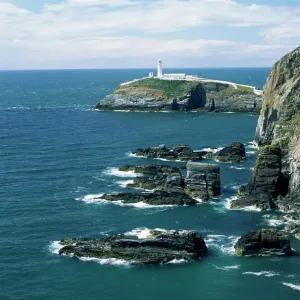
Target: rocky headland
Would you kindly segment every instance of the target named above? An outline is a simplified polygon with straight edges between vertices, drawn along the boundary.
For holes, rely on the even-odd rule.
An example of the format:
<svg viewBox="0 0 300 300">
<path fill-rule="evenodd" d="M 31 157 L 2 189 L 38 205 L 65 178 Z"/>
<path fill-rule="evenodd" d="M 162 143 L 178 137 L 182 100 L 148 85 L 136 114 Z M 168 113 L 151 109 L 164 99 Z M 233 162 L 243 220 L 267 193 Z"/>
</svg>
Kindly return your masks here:
<svg viewBox="0 0 300 300">
<path fill-rule="evenodd" d="M 254 112 L 259 113 L 261 106 L 261 96 L 256 93 L 252 87 L 229 83 L 219 82 L 214 80 L 200 79 L 191 81 L 183 80 L 165 80 L 157 78 L 146 78 L 138 80 L 120 85 L 115 89 L 113 93 L 107 96 L 96 105 L 94 109 L 105 111 L 121 110 L 128 111 L 166 111 L 177 110 L 179 111 L 194 110 L 224 112 Z"/>
<path fill-rule="evenodd" d="M 252 175 L 247 185 L 241 187 L 237 200 L 232 202 L 232 207 L 237 208 L 252 206 L 262 209 L 279 209 L 283 211 L 300 211 L 300 46 L 275 64 L 268 78 L 264 91 L 262 109 L 260 114 L 256 131 L 255 141 L 260 147 L 259 154 Z"/>
<path fill-rule="evenodd" d="M 65 255 L 69 255 L 79 257 L 105 259 L 119 259 L 131 262 L 150 264 L 156 264 L 167 263 L 176 260 L 192 261 L 205 256 L 207 252 L 207 248 L 203 239 L 199 233 L 191 231 L 165 230 L 148 230 L 148 233 L 142 238 L 130 234 L 112 236 L 102 239 L 93 239 L 81 238 L 75 239 L 69 238 L 65 238 L 60 241 L 61 248 L 58 254 Z"/>
</svg>

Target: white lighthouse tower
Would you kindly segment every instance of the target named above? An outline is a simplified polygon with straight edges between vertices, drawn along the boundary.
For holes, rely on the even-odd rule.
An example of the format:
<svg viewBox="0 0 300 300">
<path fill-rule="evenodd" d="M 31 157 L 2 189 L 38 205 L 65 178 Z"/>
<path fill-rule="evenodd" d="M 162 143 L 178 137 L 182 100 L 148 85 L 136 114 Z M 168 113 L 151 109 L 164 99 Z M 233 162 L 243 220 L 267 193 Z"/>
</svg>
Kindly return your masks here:
<svg viewBox="0 0 300 300">
<path fill-rule="evenodd" d="M 162 60 L 160 59 L 159 58 L 158 62 L 157 77 L 160 78 L 161 78 L 163 74 L 162 69 Z"/>
</svg>

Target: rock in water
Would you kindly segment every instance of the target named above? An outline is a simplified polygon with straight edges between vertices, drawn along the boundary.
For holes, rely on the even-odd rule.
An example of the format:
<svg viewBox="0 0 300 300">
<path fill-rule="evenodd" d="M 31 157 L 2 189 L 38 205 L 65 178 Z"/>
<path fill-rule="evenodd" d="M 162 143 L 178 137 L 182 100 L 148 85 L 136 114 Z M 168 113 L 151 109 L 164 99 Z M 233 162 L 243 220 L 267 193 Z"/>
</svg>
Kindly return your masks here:
<svg viewBox="0 0 300 300">
<path fill-rule="evenodd" d="M 248 204 L 250 202 L 258 206 L 273 208 L 279 208 L 286 211 L 292 210 L 296 211 L 300 211 L 300 47 L 285 56 L 274 65 L 265 86 L 262 107 L 256 131 L 255 142 L 262 147 L 249 183 L 246 187 L 241 188 L 242 198 L 249 200 L 243 203 Z M 240 201 L 238 205 L 244 205 Z"/>
<path fill-rule="evenodd" d="M 140 148 L 133 152 L 133 154 L 144 157 L 149 158 L 156 158 L 168 160 L 178 160 L 182 161 L 201 160 L 202 158 L 201 153 L 197 152 L 194 152 L 189 146 L 185 145 L 178 145 L 172 148 L 171 150 L 165 147 L 165 145 L 162 145 L 158 147 Z"/>
<path fill-rule="evenodd" d="M 164 174 L 169 174 L 180 173 L 180 171 L 178 167 L 176 167 L 165 165 L 144 165 L 138 166 L 130 165 L 126 165 L 119 168 L 119 171 L 123 171 L 127 172 L 128 171 L 132 171 L 136 173 L 151 175 Z"/>
<path fill-rule="evenodd" d="M 185 192 L 189 195 L 194 198 L 203 200 L 207 200 L 212 197 L 220 195 L 220 188 L 221 184 L 220 179 L 220 168 L 218 165 L 206 164 L 194 162 L 187 162 L 187 170 L 188 172 L 185 181 Z"/>
<path fill-rule="evenodd" d="M 181 192 L 182 194 L 184 187 L 184 181 L 181 174 L 180 173 L 176 173 L 174 174 L 164 174 L 157 176 L 139 177 L 134 179 L 132 183 L 129 184 L 125 187 L 130 188 L 140 188 L 148 190 L 157 190 L 171 192 Z"/>
<path fill-rule="evenodd" d="M 222 162 L 234 162 L 232 163 L 244 161 L 246 157 L 245 146 L 241 143 L 237 142 L 233 142 L 233 143 L 219 151 L 214 155 L 214 158 Z"/>
<path fill-rule="evenodd" d="M 101 240 L 93 239 L 62 239 L 59 243 L 63 246 L 58 253 L 68 255 L 73 255 L 77 257 L 86 257 L 102 259 L 107 259 L 112 258 L 125 260 L 131 262 L 135 262 L 149 264 L 167 263 L 176 260 L 182 260 L 191 261 L 205 256 L 207 252 L 207 248 L 203 239 L 199 233 L 191 231 L 184 231 L 172 230 L 168 231 L 154 230 L 147 230 L 146 236 L 141 239 L 129 234 L 112 236 Z"/>
<path fill-rule="evenodd" d="M 125 204 L 144 203 L 150 205 L 158 205 L 156 206 L 165 205 L 175 205 L 179 206 L 188 205 L 193 205 L 197 204 L 197 201 L 184 193 L 177 192 L 155 191 L 152 193 L 128 193 L 108 194 L 104 194 L 96 199 L 102 199 L 108 201 L 114 202 L 116 201 L 120 201 Z"/>
<path fill-rule="evenodd" d="M 245 235 L 240 238 L 234 246 L 236 255 L 245 256 L 288 256 L 292 255 L 292 250 L 290 246 L 290 242 L 286 233 L 275 229 L 263 229 L 256 231 L 252 231 Z"/>
</svg>

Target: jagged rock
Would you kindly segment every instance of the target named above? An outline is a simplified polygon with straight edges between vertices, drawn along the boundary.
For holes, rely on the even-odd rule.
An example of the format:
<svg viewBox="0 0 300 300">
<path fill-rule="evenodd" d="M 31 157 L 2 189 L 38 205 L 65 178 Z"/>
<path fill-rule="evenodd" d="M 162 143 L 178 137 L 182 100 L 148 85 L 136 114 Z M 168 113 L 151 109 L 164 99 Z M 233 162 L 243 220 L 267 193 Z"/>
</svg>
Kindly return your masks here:
<svg viewBox="0 0 300 300">
<path fill-rule="evenodd" d="M 127 185 L 128 188 L 140 188 L 148 190 L 161 190 L 171 192 L 171 191 L 176 192 L 183 192 L 184 185 L 184 181 L 180 173 L 175 173 L 173 174 L 165 174 L 158 176 L 139 177 L 134 179 L 133 181 L 134 182 Z"/>
<path fill-rule="evenodd" d="M 292 250 L 290 246 L 290 242 L 287 234 L 283 232 L 276 229 L 262 229 L 257 231 L 252 231 L 245 235 L 240 238 L 234 246 L 236 255 L 245 256 L 288 256 L 292 255 Z"/>
<path fill-rule="evenodd" d="M 260 150 L 253 172 L 248 184 L 241 187 L 238 193 L 238 199 L 231 202 L 231 208 L 239 208 L 251 206 L 255 206 L 258 208 L 263 210 L 276 208 L 275 199 L 280 195 L 284 195 L 287 193 L 286 186 L 286 180 L 281 171 L 281 151 L 279 147 L 273 146 L 266 146 Z"/>
<path fill-rule="evenodd" d="M 162 145 L 158 147 L 140 148 L 133 152 L 135 155 L 144 157 L 149 158 L 157 158 L 169 160 L 191 161 L 192 160 L 201 160 L 202 158 L 200 153 L 198 152 L 194 152 L 189 146 L 185 145 L 179 145 L 172 148 L 171 150 L 165 147 L 165 145 Z"/>
<path fill-rule="evenodd" d="M 191 261 L 199 258 L 205 256 L 207 252 L 207 248 L 203 239 L 199 233 L 191 231 L 183 231 L 173 230 L 169 231 L 149 230 L 147 237 L 143 239 L 139 239 L 135 236 L 125 235 L 115 235 L 101 240 L 93 239 L 62 239 L 59 244 L 63 245 L 59 252 L 60 254 L 69 255 L 73 255 L 77 257 L 88 257 L 102 259 L 114 258 L 134 262 L 149 264 L 167 263 L 174 260 L 182 260 Z"/>
<path fill-rule="evenodd" d="M 272 207 L 276 207 L 282 210 L 287 211 L 291 210 L 300 211 L 300 95 L 300 47 L 285 56 L 274 65 L 265 86 L 262 107 L 256 130 L 255 140 L 258 145 L 264 147 L 258 157 L 248 188 L 250 196 L 259 193 L 259 191 L 272 201 Z"/>
<path fill-rule="evenodd" d="M 290 224 L 286 226 L 285 225 L 284 230 L 292 234 L 296 234 L 300 233 L 300 229 L 299 225 L 295 224 Z"/>
<path fill-rule="evenodd" d="M 224 162 L 240 162 L 244 160 L 245 160 L 246 156 L 245 146 L 241 143 L 237 142 L 233 142 L 233 143 L 219 151 L 215 153 L 214 158 L 219 161 Z"/>
<path fill-rule="evenodd" d="M 171 166 L 165 165 L 143 165 L 139 166 L 129 165 L 124 165 L 126 166 L 121 166 L 119 169 L 119 171 L 132 171 L 136 173 L 151 175 L 162 174 L 169 174 L 180 173 L 180 171 L 178 167 Z"/>
<path fill-rule="evenodd" d="M 197 163 L 195 162 L 187 162 L 187 175 L 185 181 L 185 192 L 192 197 L 197 199 L 206 200 L 210 198 L 215 196 L 220 195 L 220 167 L 217 165 Z"/>
<path fill-rule="evenodd" d="M 125 204 L 131 204 L 138 203 L 142 202 L 149 205 L 176 205 L 180 206 L 187 205 L 194 205 L 198 202 L 192 198 L 184 193 L 177 192 L 155 191 L 152 193 L 125 193 L 109 194 L 105 194 L 95 199 L 101 199 L 114 202 L 116 201 L 120 201 Z"/>
</svg>

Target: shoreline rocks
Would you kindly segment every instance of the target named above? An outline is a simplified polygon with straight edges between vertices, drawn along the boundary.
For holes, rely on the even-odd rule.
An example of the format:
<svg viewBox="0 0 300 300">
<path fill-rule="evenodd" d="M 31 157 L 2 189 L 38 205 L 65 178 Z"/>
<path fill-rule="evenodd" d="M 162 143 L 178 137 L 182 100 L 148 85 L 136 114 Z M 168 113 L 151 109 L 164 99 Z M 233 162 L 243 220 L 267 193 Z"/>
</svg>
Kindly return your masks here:
<svg viewBox="0 0 300 300">
<path fill-rule="evenodd" d="M 155 205 L 159 206 L 164 205 L 181 206 L 188 205 L 194 205 L 198 203 L 196 200 L 184 193 L 176 192 L 170 192 L 158 190 L 153 192 L 137 193 L 123 193 L 109 194 L 105 194 L 95 199 L 100 199 L 113 202 L 120 201 L 125 204 L 129 204 L 144 203 L 148 205 Z"/>
<path fill-rule="evenodd" d="M 119 167 L 119 171 L 127 172 L 129 171 L 133 171 L 134 173 L 151 175 L 164 174 L 169 174 L 180 173 L 180 169 L 178 167 L 166 165 L 142 165 L 138 166 L 134 165 L 126 165 Z"/>
<path fill-rule="evenodd" d="M 207 252 L 207 248 L 203 239 L 199 233 L 193 231 L 168 230 L 150 230 L 145 238 L 141 239 L 133 235 L 116 235 L 101 239 L 92 239 L 80 238 L 76 239 L 68 238 L 62 239 L 59 244 L 63 246 L 58 253 L 64 255 L 70 255 L 78 257 L 86 257 L 102 259 L 121 259 L 127 261 L 148 264 L 156 264 L 167 263 L 176 260 L 192 261 L 205 256 Z"/>
<path fill-rule="evenodd" d="M 293 254 L 288 236 L 285 232 L 280 231 L 276 229 L 260 229 L 262 230 L 252 231 L 241 237 L 234 246 L 235 250 L 235 254 L 239 256 L 290 256 Z"/>
</svg>

